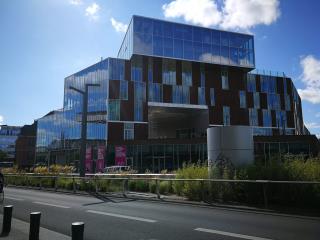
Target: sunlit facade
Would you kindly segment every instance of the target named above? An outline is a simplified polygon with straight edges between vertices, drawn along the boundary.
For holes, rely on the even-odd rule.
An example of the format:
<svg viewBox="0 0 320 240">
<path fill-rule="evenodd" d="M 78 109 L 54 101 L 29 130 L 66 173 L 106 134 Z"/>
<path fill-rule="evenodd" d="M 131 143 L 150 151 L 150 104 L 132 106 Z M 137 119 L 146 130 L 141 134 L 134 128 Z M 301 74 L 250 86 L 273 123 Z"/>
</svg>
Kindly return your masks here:
<svg viewBox="0 0 320 240">
<path fill-rule="evenodd" d="M 301 108 L 301 100 L 291 79 L 282 74 L 255 71 L 254 39 L 252 35 L 229 32 L 170 22 L 137 16 L 133 16 L 119 51 L 117 58 L 107 58 L 83 70 L 65 78 L 64 99 L 63 109 L 52 112 L 38 120 L 37 147 L 37 161 L 73 164 L 79 159 L 79 141 L 81 134 L 82 96 L 77 92 L 70 90 L 70 86 L 83 90 L 86 83 L 97 83 L 101 86 L 89 88 L 88 113 L 88 127 L 87 131 L 88 145 L 95 149 L 102 145 L 106 146 L 105 166 L 117 165 L 117 147 L 122 146 L 125 151 L 126 164 L 141 172 L 148 171 L 159 172 L 165 169 L 170 170 L 176 169 L 189 162 L 203 162 L 207 159 L 206 128 L 234 125 L 251 125 L 255 136 L 302 135 L 304 127 Z M 94 149 L 93 158 L 98 155 Z"/>
</svg>

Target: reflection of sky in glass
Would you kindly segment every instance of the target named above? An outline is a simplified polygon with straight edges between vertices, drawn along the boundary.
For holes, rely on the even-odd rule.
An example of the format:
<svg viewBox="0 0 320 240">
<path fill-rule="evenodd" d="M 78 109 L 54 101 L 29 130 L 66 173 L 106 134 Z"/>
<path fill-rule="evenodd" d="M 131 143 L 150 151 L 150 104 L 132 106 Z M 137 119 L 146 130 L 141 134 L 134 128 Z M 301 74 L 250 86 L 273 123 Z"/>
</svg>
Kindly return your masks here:
<svg viewBox="0 0 320 240">
<path fill-rule="evenodd" d="M 128 59 L 130 58 L 132 54 L 136 54 L 183 59 L 210 63 L 250 67 L 254 67 L 254 49 L 253 36 L 245 34 L 221 31 L 201 27 L 169 22 L 142 17 L 134 16 L 131 22 L 119 52 L 118 57 Z"/>
</svg>

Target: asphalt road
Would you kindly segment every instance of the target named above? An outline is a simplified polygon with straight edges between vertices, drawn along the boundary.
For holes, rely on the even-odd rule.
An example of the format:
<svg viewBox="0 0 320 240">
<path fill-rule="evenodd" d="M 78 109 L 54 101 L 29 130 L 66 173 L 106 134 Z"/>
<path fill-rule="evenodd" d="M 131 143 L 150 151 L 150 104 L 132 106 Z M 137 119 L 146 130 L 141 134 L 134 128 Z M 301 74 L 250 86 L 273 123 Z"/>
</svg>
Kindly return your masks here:
<svg viewBox="0 0 320 240">
<path fill-rule="evenodd" d="M 294 216 L 265 213 L 185 205 L 118 198 L 98 198 L 90 196 L 86 196 L 11 188 L 5 188 L 5 203 L 14 205 L 13 217 L 29 222 L 29 212 L 38 211 L 42 212 L 41 226 L 70 236 L 71 223 L 77 221 L 85 221 L 85 239 L 90 240 L 137 239 L 146 240 L 193 239 L 213 239 L 217 240 L 224 239 L 228 240 L 237 239 L 263 240 L 268 239 L 286 239 L 290 240 L 297 239 L 320 239 L 320 219 Z"/>
</svg>

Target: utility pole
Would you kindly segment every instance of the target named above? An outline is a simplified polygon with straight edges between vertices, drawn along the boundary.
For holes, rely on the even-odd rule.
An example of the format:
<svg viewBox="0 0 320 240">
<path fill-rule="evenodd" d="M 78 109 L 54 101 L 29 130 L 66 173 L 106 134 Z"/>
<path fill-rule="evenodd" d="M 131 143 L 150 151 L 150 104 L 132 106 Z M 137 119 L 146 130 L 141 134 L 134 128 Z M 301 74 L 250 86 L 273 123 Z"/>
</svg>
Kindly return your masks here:
<svg viewBox="0 0 320 240">
<path fill-rule="evenodd" d="M 82 111 L 81 133 L 81 137 L 80 154 L 80 170 L 79 168 L 80 177 L 85 177 L 85 160 L 86 150 L 87 130 L 87 118 L 88 98 L 88 90 L 90 86 L 94 87 L 94 86 L 98 87 L 101 85 L 99 84 L 86 84 L 85 87 L 85 91 L 77 89 L 77 88 L 70 86 L 69 89 L 73 90 L 81 94 L 83 98 Z"/>
</svg>

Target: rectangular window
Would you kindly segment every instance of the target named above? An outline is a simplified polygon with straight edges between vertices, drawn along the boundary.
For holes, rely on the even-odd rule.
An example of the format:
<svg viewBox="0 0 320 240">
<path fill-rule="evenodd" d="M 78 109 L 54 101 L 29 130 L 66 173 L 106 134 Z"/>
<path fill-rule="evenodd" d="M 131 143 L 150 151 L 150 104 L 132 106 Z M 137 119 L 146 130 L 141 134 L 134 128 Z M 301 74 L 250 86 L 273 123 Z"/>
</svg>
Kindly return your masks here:
<svg viewBox="0 0 320 240">
<path fill-rule="evenodd" d="M 250 92 L 256 92 L 256 75 L 252 74 L 246 74 L 247 78 L 247 91 Z"/>
<path fill-rule="evenodd" d="M 120 93 L 119 95 L 121 100 L 128 100 L 128 82 L 126 81 L 120 81 Z"/>
<path fill-rule="evenodd" d="M 249 116 L 250 126 L 258 126 L 258 116 L 257 109 L 254 109 L 250 108 L 249 111 Z"/>
<path fill-rule="evenodd" d="M 111 100 L 110 98 L 108 105 L 108 120 L 110 120 L 119 121 L 120 119 L 120 101 L 118 100 Z"/>
<path fill-rule="evenodd" d="M 256 109 L 260 108 L 260 96 L 259 92 L 255 92 L 254 94 L 253 92 L 254 100 L 254 108 Z"/>
<path fill-rule="evenodd" d="M 115 59 L 111 58 L 109 61 L 109 74 L 110 80 L 124 80 L 124 60 L 120 59 Z"/>
<path fill-rule="evenodd" d="M 244 91 L 239 91 L 240 103 L 240 108 L 246 108 L 246 92 Z"/>
<path fill-rule="evenodd" d="M 228 106 L 223 106 L 223 125 L 225 126 L 229 126 L 230 124 L 230 107 Z"/>
<path fill-rule="evenodd" d="M 261 92 L 268 93 L 276 93 L 277 89 L 276 84 L 277 86 L 276 79 L 276 78 L 272 76 L 265 75 L 261 75 L 260 77 L 261 85 Z"/>
<path fill-rule="evenodd" d="M 151 83 L 153 82 L 153 63 L 152 58 L 149 58 L 148 61 L 148 82 Z"/>
<path fill-rule="evenodd" d="M 162 72 L 163 84 L 175 85 L 176 83 L 176 62 L 175 60 L 167 59 L 163 59 Z"/>
<path fill-rule="evenodd" d="M 281 129 L 283 129 L 287 127 L 287 123 L 286 112 L 284 111 L 276 111 L 276 126 Z"/>
<path fill-rule="evenodd" d="M 272 127 L 272 123 L 271 114 L 270 110 L 263 109 L 263 126 L 266 127 Z"/>
<path fill-rule="evenodd" d="M 279 94 L 267 94 L 268 109 L 275 110 L 279 110 L 280 108 L 280 98 Z"/>
<path fill-rule="evenodd" d="M 142 57 L 140 56 L 134 56 L 131 61 L 131 80 L 133 81 L 142 82 Z"/>
<path fill-rule="evenodd" d="M 173 93 L 172 95 L 173 97 L 173 103 L 185 104 L 189 104 L 190 100 L 189 93 L 189 87 L 184 86 L 174 85 L 172 89 Z"/>
<path fill-rule="evenodd" d="M 210 88 L 210 104 L 211 106 L 215 106 L 215 93 L 214 88 Z"/>
<path fill-rule="evenodd" d="M 201 105 L 206 105 L 205 94 L 205 88 L 203 87 L 198 87 L 198 104 Z"/>
<path fill-rule="evenodd" d="M 124 140 L 133 140 L 134 138 L 134 123 L 130 123 L 126 122 L 124 124 Z"/>
<path fill-rule="evenodd" d="M 146 100 L 145 84 L 141 82 L 135 82 L 134 87 L 134 120 L 137 121 L 143 121 L 143 104 Z"/>
<path fill-rule="evenodd" d="M 221 70 L 221 75 L 222 85 L 222 89 L 228 90 L 229 88 L 228 72 L 228 71 L 224 69 L 225 70 Z"/>
<path fill-rule="evenodd" d="M 148 90 L 148 98 L 150 102 L 162 102 L 162 85 L 158 83 L 149 83 Z"/>
<path fill-rule="evenodd" d="M 192 86 L 192 66 L 191 62 L 187 62 L 183 61 L 182 64 L 182 85 L 185 86 Z"/>
</svg>

